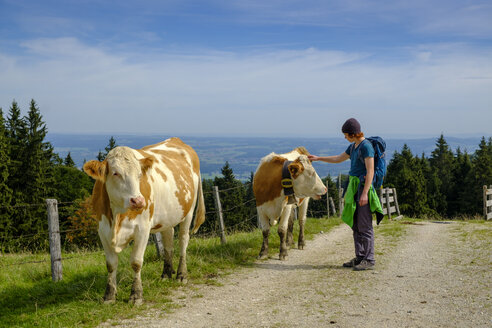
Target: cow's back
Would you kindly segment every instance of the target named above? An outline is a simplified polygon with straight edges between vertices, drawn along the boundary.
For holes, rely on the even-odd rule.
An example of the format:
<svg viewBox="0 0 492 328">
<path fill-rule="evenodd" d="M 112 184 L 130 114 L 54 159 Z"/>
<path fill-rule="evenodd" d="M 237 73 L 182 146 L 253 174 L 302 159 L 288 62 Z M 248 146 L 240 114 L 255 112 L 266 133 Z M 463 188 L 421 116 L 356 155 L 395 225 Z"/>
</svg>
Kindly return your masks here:
<svg viewBox="0 0 492 328">
<path fill-rule="evenodd" d="M 150 175 L 147 180 L 152 190 L 152 200 L 155 204 L 155 215 L 167 218 L 180 219 L 184 218 L 194 207 L 200 180 L 200 166 L 198 156 L 194 150 L 188 145 L 178 138 L 170 138 L 160 143 L 144 147 L 140 150 L 136 150 L 137 156 L 150 158 L 154 161 Z"/>
</svg>

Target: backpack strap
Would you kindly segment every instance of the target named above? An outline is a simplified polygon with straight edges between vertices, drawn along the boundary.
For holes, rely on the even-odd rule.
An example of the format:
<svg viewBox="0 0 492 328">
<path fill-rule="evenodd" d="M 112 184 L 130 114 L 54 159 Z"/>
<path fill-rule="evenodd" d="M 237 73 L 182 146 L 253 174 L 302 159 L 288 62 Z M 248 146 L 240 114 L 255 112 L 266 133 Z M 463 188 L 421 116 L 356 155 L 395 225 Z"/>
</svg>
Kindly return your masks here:
<svg viewBox="0 0 492 328">
<path fill-rule="evenodd" d="M 366 137 L 359 145 L 357 149 L 358 153 L 358 155 L 357 153 L 358 158 L 365 167 L 365 162 L 364 158 L 362 158 L 361 150 L 362 144 L 366 141 L 370 142 Z M 364 176 L 360 176 L 359 179 L 361 183 L 361 184 L 365 182 L 365 180 Z M 355 143 L 353 147 L 355 148 Z M 367 167 L 366 170 L 367 172 Z M 374 178 L 373 179 L 374 181 Z"/>
</svg>

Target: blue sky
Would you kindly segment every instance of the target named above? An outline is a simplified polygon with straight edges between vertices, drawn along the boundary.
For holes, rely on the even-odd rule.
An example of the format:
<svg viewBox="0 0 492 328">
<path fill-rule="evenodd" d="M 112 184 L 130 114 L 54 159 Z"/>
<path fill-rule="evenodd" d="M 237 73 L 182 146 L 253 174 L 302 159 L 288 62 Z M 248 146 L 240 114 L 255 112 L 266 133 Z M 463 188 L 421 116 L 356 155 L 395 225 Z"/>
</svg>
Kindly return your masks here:
<svg viewBox="0 0 492 328">
<path fill-rule="evenodd" d="M 150 1 L 46 1 L 0 0 L 0 104 L 5 116 L 14 98 L 25 112 L 32 97 L 38 104 L 50 132 L 70 133 L 74 132 L 115 134 L 122 133 L 181 135 L 301 136 L 339 136 L 341 126 L 348 117 L 357 117 L 366 133 L 393 136 L 492 135 L 492 1 L 361 1 L 282 0 Z"/>
</svg>

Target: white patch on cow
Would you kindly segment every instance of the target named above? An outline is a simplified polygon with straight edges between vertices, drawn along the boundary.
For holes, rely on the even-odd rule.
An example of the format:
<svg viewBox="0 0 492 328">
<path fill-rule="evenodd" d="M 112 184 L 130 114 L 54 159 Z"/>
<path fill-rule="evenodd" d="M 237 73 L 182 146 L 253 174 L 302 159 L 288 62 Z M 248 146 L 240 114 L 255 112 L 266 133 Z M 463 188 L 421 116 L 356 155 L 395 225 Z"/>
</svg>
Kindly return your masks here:
<svg viewBox="0 0 492 328">
<path fill-rule="evenodd" d="M 135 156 L 133 150 L 127 147 L 116 147 L 107 154 L 106 161 L 107 159 L 109 169 L 106 180 L 106 189 L 111 202 L 111 207 L 115 209 L 118 212 L 125 212 L 130 206 L 130 200 L 133 198 L 143 197 L 140 191 L 140 186 L 139 181 L 141 174 L 141 167 L 139 162 Z"/>
</svg>

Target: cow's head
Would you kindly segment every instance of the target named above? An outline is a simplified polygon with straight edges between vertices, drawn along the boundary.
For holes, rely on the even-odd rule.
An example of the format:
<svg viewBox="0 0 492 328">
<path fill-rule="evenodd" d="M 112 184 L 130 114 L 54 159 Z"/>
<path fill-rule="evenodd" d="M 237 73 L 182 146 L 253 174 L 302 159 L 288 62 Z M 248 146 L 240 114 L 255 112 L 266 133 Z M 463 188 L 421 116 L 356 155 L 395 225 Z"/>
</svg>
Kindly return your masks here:
<svg viewBox="0 0 492 328">
<path fill-rule="evenodd" d="M 306 155 L 302 155 L 287 166 L 293 180 L 293 185 L 294 191 L 297 197 L 301 198 L 310 197 L 314 199 L 319 199 L 327 192 L 327 188 L 326 188 Z"/>
<path fill-rule="evenodd" d="M 93 160 L 85 163 L 83 168 L 86 173 L 93 178 L 101 181 L 105 184 L 112 208 L 116 208 L 122 211 L 127 210 L 137 210 L 145 207 L 145 199 L 142 194 L 140 186 L 141 182 L 141 176 L 152 166 L 153 162 L 152 158 L 137 159 L 130 148 L 126 147 L 117 147 L 109 152 L 105 160 L 101 162 L 96 160 Z"/>
</svg>

